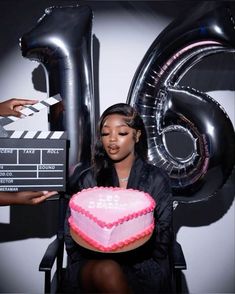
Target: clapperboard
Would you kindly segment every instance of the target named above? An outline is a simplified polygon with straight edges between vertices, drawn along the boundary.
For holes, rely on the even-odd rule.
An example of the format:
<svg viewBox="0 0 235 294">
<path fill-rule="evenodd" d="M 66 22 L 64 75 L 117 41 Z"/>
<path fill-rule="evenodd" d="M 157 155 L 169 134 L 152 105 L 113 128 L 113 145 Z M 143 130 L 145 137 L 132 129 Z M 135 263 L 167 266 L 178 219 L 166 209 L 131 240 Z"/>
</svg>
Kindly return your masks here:
<svg viewBox="0 0 235 294">
<path fill-rule="evenodd" d="M 54 131 L 56 132 L 46 131 L 3 131 L 0 139 L 0 191 L 16 192 L 17 191 L 66 191 L 67 162 L 68 160 L 67 156 L 68 144 L 66 132 Z M 56 96 L 48 98 L 33 105 L 27 106 L 21 111 L 24 116 L 30 116 L 46 107 L 48 107 L 61 101 L 60 95 L 56 95 Z M 20 118 L 12 117 L 5 117 L 0 120 L 0 125 L 4 126 Z"/>
</svg>

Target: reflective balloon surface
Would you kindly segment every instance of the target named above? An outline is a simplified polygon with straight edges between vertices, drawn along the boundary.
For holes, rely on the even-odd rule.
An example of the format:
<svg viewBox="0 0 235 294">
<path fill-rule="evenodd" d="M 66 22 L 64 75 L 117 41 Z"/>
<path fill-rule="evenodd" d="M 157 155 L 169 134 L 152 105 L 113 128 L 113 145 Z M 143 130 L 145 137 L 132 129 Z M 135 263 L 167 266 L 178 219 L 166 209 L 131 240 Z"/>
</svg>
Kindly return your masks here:
<svg viewBox="0 0 235 294">
<path fill-rule="evenodd" d="M 207 2 L 206 5 L 200 5 L 182 21 L 181 17 L 169 25 L 156 39 L 148 50 L 136 72 L 131 85 L 127 102 L 136 106 L 144 121 L 148 135 L 149 158 L 152 163 L 161 167 L 167 171 L 172 181 L 173 195 L 178 202 L 193 202 L 206 199 L 214 194 L 225 183 L 233 168 L 235 161 L 235 136 L 232 124 L 226 113 L 216 101 L 207 95 L 193 89 L 179 87 L 178 83 L 190 68 L 207 56 L 222 52 L 235 52 L 235 42 L 234 19 L 229 9 L 221 3 L 211 3 Z M 173 153 L 167 144 L 167 136 L 172 133 L 181 133 L 188 137 L 191 143 L 191 150 L 184 156 L 178 156 Z"/>
<path fill-rule="evenodd" d="M 87 6 L 77 6 L 50 7 L 46 9 L 44 14 L 39 20 L 36 26 L 30 31 L 22 36 L 20 43 L 23 56 L 41 63 L 45 69 L 48 80 L 48 95 L 52 96 L 58 93 L 62 96 L 63 102 L 52 107 L 50 113 L 50 130 L 57 130 L 67 131 L 70 142 L 69 159 L 70 168 L 72 168 L 78 163 L 88 163 L 90 160 L 92 147 L 94 142 L 95 132 L 95 125 L 92 69 L 91 48 L 92 42 L 91 35 L 93 15 L 91 9 Z"/>
</svg>

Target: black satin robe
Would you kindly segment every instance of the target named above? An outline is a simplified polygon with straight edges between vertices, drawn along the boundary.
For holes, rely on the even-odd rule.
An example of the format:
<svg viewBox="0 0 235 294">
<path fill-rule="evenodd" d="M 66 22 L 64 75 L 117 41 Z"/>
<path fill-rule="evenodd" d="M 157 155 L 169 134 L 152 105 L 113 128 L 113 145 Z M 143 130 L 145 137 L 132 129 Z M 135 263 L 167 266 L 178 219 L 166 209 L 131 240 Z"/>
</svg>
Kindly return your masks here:
<svg viewBox="0 0 235 294">
<path fill-rule="evenodd" d="M 170 273 L 168 256 L 170 243 L 172 239 L 172 197 L 170 183 L 168 176 L 160 169 L 143 161 L 141 158 L 137 158 L 133 164 L 127 186 L 129 188 L 140 190 L 148 193 L 156 200 L 155 219 L 155 230 L 150 240 L 140 247 L 131 251 L 124 253 L 107 254 L 103 253 L 94 253 L 79 246 L 73 241 L 69 233 L 67 220 L 70 214 L 69 208 L 68 210 L 65 225 L 65 230 L 66 234 L 65 239 L 66 247 L 69 258 L 68 269 L 68 274 L 69 284 L 75 287 L 79 276 L 79 269 L 87 259 L 100 258 L 112 258 L 121 264 L 132 288 L 135 293 L 170 293 Z M 103 182 L 99 183 L 95 180 L 91 170 L 88 170 L 81 174 L 77 182 L 77 186 L 75 190 L 79 191 L 85 188 L 97 186 L 119 186 L 118 178 L 115 169 L 111 168 Z"/>
</svg>

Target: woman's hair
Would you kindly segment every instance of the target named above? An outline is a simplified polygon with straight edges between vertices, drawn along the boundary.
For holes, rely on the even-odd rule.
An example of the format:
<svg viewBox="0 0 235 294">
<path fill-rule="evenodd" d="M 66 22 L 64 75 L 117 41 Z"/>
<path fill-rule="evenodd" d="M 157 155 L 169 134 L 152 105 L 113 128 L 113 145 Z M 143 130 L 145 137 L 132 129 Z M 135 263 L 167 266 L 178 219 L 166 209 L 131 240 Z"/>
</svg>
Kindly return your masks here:
<svg viewBox="0 0 235 294">
<path fill-rule="evenodd" d="M 111 165 L 111 161 L 105 151 L 102 144 L 101 139 L 101 131 L 106 118 L 108 115 L 117 114 L 122 115 L 126 117 L 125 121 L 128 126 L 136 130 L 140 130 L 141 134 L 139 140 L 135 145 L 135 153 L 140 157 L 147 160 L 147 139 L 145 127 L 142 119 L 135 109 L 135 108 L 127 104 L 123 103 L 119 103 L 111 106 L 104 111 L 99 120 L 97 128 L 97 139 L 94 152 L 93 160 L 95 171 L 96 177 L 101 170 L 108 169 Z"/>
</svg>

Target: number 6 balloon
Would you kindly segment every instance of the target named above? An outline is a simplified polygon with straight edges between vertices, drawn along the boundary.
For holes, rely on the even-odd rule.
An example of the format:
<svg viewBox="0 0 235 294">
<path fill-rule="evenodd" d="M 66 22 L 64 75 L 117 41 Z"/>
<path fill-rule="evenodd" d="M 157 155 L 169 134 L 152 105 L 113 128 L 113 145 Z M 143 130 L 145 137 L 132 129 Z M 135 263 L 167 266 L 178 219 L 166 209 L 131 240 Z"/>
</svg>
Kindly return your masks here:
<svg viewBox="0 0 235 294">
<path fill-rule="evenodd" d="M 161 167 L 167 171 L 171 179 L 173 191 L 173 195 L 178 202 L 194 202 L 205 199 L 213 195 L 224 184 L 231 172 L 235 162 L 235 136 L 232 124 L 226 113 L 218 103 L 207 95 L 193 89 L 180 87 L 178 83 L 189 69 L 204 58 L 212 54 L 223 52 L 235 52 L 235 33 L 234 26 L 235 22 L 228 8 L 220 5 L 216 8 L 214 3 L 207 3 L 204 7 L 201 3 L 198 9 L 194 10 L 183 22 L 181 17 L 170 24 L 155 40 L 145 55 L 136 72 L 129 92 L 128 103 L 135 105 L 144 120 L 148 136 L 149 158 L 152 163 Z M 166 135 L 172 132 L 178 132 L 186 134 L 191 140 L 193 145 L 192 152 L 185 157 L 181 158 L 173 155 L 168 149 Z"/>
</svg>

